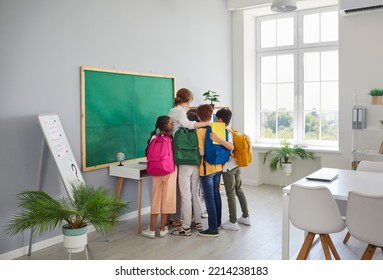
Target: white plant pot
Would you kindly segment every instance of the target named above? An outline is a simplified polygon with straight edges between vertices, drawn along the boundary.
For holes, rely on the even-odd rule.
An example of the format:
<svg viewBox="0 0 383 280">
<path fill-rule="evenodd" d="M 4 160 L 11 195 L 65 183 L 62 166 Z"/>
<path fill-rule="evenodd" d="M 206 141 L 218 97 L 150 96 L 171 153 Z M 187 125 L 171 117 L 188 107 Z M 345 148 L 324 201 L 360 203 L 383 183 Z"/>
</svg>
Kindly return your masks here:
<svg viewBox="0 0 383 280">
<path fill-rule="evenodd" d="M 287 176 L 291 175 L 292 171 L 292 163 L 282 163 L 282 169 L 285 175 Z"/>
<path fill-rule="evenodd" d="M 87 234 L 88 228 L 87 226 L 79 229 L 71 229 L 65 228 L 65 224 L 62 228 L 63 230 L 63 238 L 64 236 L 63 244 L 69 253 L 75 253 L 80 252 L 84 250 L 86 245 L 87 245 Z"/>
</svg>

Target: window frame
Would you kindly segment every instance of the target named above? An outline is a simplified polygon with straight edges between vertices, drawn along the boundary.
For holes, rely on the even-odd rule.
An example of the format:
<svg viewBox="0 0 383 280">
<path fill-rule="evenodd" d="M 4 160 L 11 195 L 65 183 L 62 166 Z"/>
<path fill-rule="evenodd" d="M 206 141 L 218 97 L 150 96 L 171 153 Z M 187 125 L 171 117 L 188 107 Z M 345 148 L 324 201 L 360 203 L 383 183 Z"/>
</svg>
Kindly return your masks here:
<svg viewBox="0 0 383 280">
<path fill-rule="evenodd" d="M 278 15 L 279 14 L 274 15 L 270 15 L 258 17 L 256 19 L 256 53 L 261 52 L 270 51 L 270 52 L 274 51 L 289 50 L 293 48 L 297 48 L 298 44 L 297 31 L 296 33 L 297 27 L 297 14 L 295 13 L 288 13 L 284 16 Z M 267 48 L 267 50 L 261 48 L 260 44 L 261 42 L 261 27 L 260 22 L 265 19 L 270 20 L 275 20 L 283 18 L 287 18 L 285 17 L 293 17 L 294 21 L 294 44 L 290 46 L 281 46 L 271 47 Z"/>
<path fill-rule="evenodd" d="M 269 138 L 261 138 L 261 124 L 260 126 L 261 121 L 260 117 L 261 109 L 261 81 L 260 83 L 261 77 L 261 70 L 260 72 L 261 63 L 260 62 L 262 57 L 269 56 L 275 56 L 287 54 L 293 54 L 294 58 L 294 111 L 293 115 L 294 117 L 294 121 L 293 126 L 296 127 L 297 123 L 296 124 L 297 118 L 297 110 L 295 110 L 296 106 L 297 98 L 296 91 L 297 93 L 297 83 L 296 81 L 298 73 L 297 62 L 298 64 L 298 54 L 297 50 L 291 51 L 293 50 L 280 49 L 282 50 L 276 50 L 262 54 L 257 54 L 257 60 L 256 65 L 257 69 L 256 71 L 257 79 L 256 88 L 257 92 L 256 97 L 256 105 L 257 103 L 256 110 L 257 114 L 256 115 L 256 125 L 257 123 L 256 129 L 257 143 L 272 143 L 270 144 L 280 143 L 280 139 L 277 138 L 273 139 Z M 294 128 L 294 137 L 291 141 L 295 140 L 297 136 L 296 134 L 297 132 Z"/>
<path fill-rule="evenodd" d="M 298 115 L 298 126 L 300 126 L 298 130 L 300 134 L 297 139 L 300 139 L 299 143 L 310 146 L 314 146 L 323 147 L 321 146 L 330 147 L 337 147 L 339 142 L 339 134 L 338 136 L 338 141 L 309 140 L 304 140 L 304 116 L 305 118 L 304 111 L 304 82 L 303 77 L 304 73 L 303 63 L 304 65 L 303 57 L 304 53 L 315 52 L 323 52 L 337 50 L 338 52 L 338 60 L 339 58 L 339 51 L 337 46 L 326 46 L 319 49 L 317 48 L 302 48 L 298 50 L 299 76 L 299 81 L 298 88 L 299 86 L 298 95 L 298 111 L 300 112 Z M 339 89 L 338 91 L 338 126 L 339 124 Z M 339 88 L 339 75 L 338 77 L 338 90 Z M 339 133 L 339 128 L 337 132 Z"/>
<path fill-rule="evenodd" d="M 321 43 L 309 43 L 303 44 L 303 17 L 306 15 L 333 11 L 337 13 L 338 9 L 336 5 L 326 7 L 310 9 L 283 14 L 268 15 L 256 17 L 256 59 L 255 63 L 256 71 L 256 92 L 255 137 L 255 142 L 262 145 L 267 144 L 280 144 L 281 138 L 270 139 L 272 138 L 261 138 L 261 82 L 260 63 L 262 57 L 267 56 L 279 55 L 289 53 L 294 54 L 294 119 L 293 123 L 294 129 L 294 139 L 287 139 L 292 143 L 298 143 L 304 145 L 316 147 L 324 147 L 333 148 L 339 146 L 339 127 L 338 130 L 338 139 L 333 141 L 321 140 L 304 140 L 304 121 L 303 84 L 303 54 L 307 52 L 321 52 L 331 50 L 337 50 L 339 59 L 339 33 L 337 41 L 333 41 Z M 289 46 L 262 48 L 260 40 L 261 36 L 260 32 L 261 26 L 260 22 L 266 20 L 272 20 L 287 17 L 293 17 L 294 21 L 294 44 Z M 339 125 L 339 102 L 337 111 L 338 117 L 338 127 Z M 338 90 L 339 88 L 339 71 L 338 73 Z M 338 99 L 339 97 L 339 89 L 338 91 Z"/>
</svg>

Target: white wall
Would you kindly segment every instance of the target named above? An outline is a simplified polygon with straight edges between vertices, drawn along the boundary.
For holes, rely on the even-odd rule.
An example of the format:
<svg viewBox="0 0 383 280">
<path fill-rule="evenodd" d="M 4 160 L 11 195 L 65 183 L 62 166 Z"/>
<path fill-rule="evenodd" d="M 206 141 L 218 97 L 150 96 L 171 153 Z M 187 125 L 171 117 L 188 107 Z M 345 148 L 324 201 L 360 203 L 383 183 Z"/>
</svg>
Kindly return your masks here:
<svg viewBox="0 0 383 280">
<path fill-rule="evenodd" d="M 36 115 L 50 112 L 59 114 L 76 159 L 80 164 L 80 66 L 84 65 L 147 73 L 151 72 L 176 76 L 178 87 L 189 87 L 196 95 L 195 106 L 202 101 L 200 94 L 210 88 L 222 94 L 222 105 L 233 105 L 233 126 L 239 129 L 246 128 L 240 113 L 248 109 L 242 93 L 253 89 L 253 84 L 245 84 L 243 76 L 248 66 L 243 64 L 244 51 L 243 46 L 243 20 L 247 20 L 240 11 L 227 12 L 225 0 L 198 0 L 190 1 L 144 0 L 129 1 L 121 0 L 69 0 L 65 1 L 51 0 L 1 0 L 0 5 L 0 131 L 0 229 L 4 226 L 10 215 L 17 211 L 15 195 L 26 188 L 34 188 L 38 169 L 38 162 L 42 137 Z M 339 30 L 340 70 L 340 153 L 319 153 L 320 162 L 315 161 L 296 171 L 288 180 L 292 180 L 320 166 L 349 168 L 350 154 L 352 148 L 351 109 L 353 104 L 352 95 L 356 94 L 363 98 L 371 87 L 383 86 L 383 76 L 382 59 L 383 41 L 381 29 L 383 25 L 383 12 L 340 18 Z M 254 160 L 252 166 L 242 169 L 244 183 L 257 185 L 263 182 L 284 185 L 284 177 L 269 174 L 258 153 L 263 151 L 254 150 Z M 66 195 L 53 161 L 48 155 L 44 161 L 43 189 L 58 195 Z M 8 252 L 27 246 L 30 235 L 11 237 L 0 234 L 0 258 Z M 118 179 L 109 177 L 107 169 L 83 173 L 86 183 L 115 188 Z M 128 180 L 124 185 L 122 198 L 133 202 L 133 211 L 136 206 L 136 182 Z M 143 207 L 149 206 L 150 184 L 143 184 Z M 374 148 L 383 137 L 372 135 L 364 145 Z"/>
<path fill-rule="evenodd" d="M 28 245 L 29 233 L 9 238 L 3 234 L 3 228 L 10 216 L 17 211 L 16 194 L 28 188 L 36 188 L 36 182 L 42 135 L 37 119 L 37 114 L 55 113 L 59 115 L 77 162 L 81 165 L 80 124 L 80 65 L 147 73 L 175 75 L 177 88 L 187 87 L 195 93 L 195 105 L 202 103 L 202 93 L 211 88 L 221 94 L 222 105 L 231 105 L 232 86 L 231 81 L 231 13 L 226 10 L 226 0 L 200 0 L 186 1 L 164 0 L 65 0 L 1 0 L 0 5 L 0 212 L 0 256 Z M 54 162 L 48 154 L 44 159 L 42 189 L 58 196 L 66 195 Z M 86 183 L 98 186 L 102 185 L 114 190 L 117 184 L 117 178 L 109 177 L 107 168 L 83 173 Z M 121 198 L 132 202 L 132 210 L 136 210 L 137 182 L 125 179 Z M 150 206 L 150 180 L 143 183 L 142 207 Z M 48 236 L 59 235 L 57 231 Z M 36 241 L 47 239 L 46 235 Z"/>
<path fill-rule="evenodd" d="M 340 88 L 344 102 L 344 111 L 342 119 L 347 127 L 347 133 L 344 141 L 349 140 L 349 137 L 352 133 L 350 126 L 351 110 L 353 103 L 360 105 L 371 104 L 371 97 L 367 93 L 373 88 L 383 88 L 383 34 L 382 30 L 383 22 L 383 11 L 371 13 L 351 16 L 341 18 L 340 25 L 340 55 L 341 53 L 340 76 L 341 81 Z M 356 135 L 357 148 L 378 151 L 383 139 L 383 130 L 379 131 L 355 131 Z M 367 126 L 372 127 L 379 127 L 378 120 L 383 119 L 383 106 L 367 106 Z"/>
<path fill-rule="evenodd" d="M 370 13 L 362 14 L 339 18 L 339 92 L 340 96 L 339 101 L 340 125 L 339 152 L 316 152 L 318 159 L 314 161 L 305 161 L 303 165 L 297 161 L 292 175 L 285 180 L 282 172 L 270 173 L 267 166 L 263 165 L 263 154 L 266 149 L 253 149 L 255 160 L 251 166 L 243 169 L 243 180 L 248 184 L 258 185 L 264 183 L 280 185 L 288 184 L 321 167 L 350 168 L 351 154 L 353 147 L 353 136 L 351 126 L 351 112 L 354 102 L 354 95 L 359 100 L 370 103 L 369 98 L 366 94 L 373 87 L 383 87 L 383 57 L 382 53 L 383 47 L 383 33 L 380 29 L 383 25 L 383 11 Z M 238 38 L 234 42 L 233 50 L 237 51 L 233 55 L 233 69 L 248 69 L 242 58 L 247 55 L 244 40 L 240 40 L 242 35 L 246 30 L 244 23 L 253 20 L 253 15 L 241 10 L 235 10 L 233 14 L 233 38 Z M 252 94 L 252 88 L 246 86 L 241 75 L 233 75 L 233 93 L 238 95 L 233 95 L 233 112 L 246 111 L 248 104 L 245 97 Z M 358 144 L 366 149 L 378 150 L 383 139 L 383 133 L 377 132 L 364 135 L 358 134 Z M 233 127 L 247 127 L 241 120 L 234 119 Z M 383 120 L 383 107 L 374 108 L 375 115 L 379 115 L 379 109 Z M 373 108 L 367 109 L 372 112 Z"/>
</svg>

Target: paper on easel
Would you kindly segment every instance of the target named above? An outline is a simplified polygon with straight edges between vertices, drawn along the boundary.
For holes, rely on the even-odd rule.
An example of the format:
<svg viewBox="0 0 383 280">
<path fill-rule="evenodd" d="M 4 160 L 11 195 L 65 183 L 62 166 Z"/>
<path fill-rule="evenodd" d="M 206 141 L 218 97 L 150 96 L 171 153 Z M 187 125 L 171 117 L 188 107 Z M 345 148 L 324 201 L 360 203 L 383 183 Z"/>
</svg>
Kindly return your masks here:
<svg viewBox="0 0 383 280">
<path fill-rule="evenodd" d="M 225 123 L 221 122 L 212 122 L 211 124 L 212 132 L 213 132 L 219 136 L 221 138 L 225 140 L 226 140 L 226 133 L 225 128 L 226 130 Z M 219 144 L 218 142 L 214 141 L 213 140 L 213 144 Z"/>
</svg>

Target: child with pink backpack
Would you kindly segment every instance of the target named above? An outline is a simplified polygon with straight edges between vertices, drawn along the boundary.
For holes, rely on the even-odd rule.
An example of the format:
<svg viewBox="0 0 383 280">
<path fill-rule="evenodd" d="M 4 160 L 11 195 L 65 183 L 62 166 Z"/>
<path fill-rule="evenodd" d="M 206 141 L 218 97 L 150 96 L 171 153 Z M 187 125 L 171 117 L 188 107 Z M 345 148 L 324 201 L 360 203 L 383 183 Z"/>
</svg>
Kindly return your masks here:
<svg viewBox="0 0 383 280">
<path fill-rule="evenodd" d="M 172 142 L 171 138 L 173 126 L 171 118 L 167 116 L 160 116 L 157 119 L 154 131 L 151 133 L 145 153 L 147 158 L 147 173 L 152 176 L 152 198 L 150 214 L 150 224 L 149 228 L 141 232 L 142 235 L 149 238 L 155 238 L 155 229 L 158 215 L 161 215 L 160 231 L 159 233 L 160 237 L 165 237 L 169 232 L 167 225 L 166 227 L 168 215 L 176 212 L 176 187 L 177 173 L 173 157 Z M 159 133 L 156 132 L 158 128 Z"/>
</svg>

